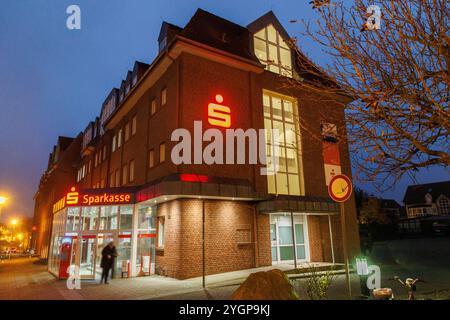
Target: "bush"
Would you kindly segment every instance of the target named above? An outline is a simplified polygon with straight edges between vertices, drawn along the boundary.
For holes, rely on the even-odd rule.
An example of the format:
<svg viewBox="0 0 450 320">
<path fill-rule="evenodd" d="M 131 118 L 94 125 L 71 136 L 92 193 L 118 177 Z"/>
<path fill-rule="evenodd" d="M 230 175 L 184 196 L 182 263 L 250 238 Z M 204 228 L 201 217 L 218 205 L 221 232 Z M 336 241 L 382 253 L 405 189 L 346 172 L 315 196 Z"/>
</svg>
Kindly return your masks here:
<svg viewBox="0 0 450 320">
<path fill-rule="evenodd" d="M 305 284 L 307 296 L 312 300 L 323 300 L 327 299 L 328 290 L 332 283 L 335 277 L 332 269 L 326 270 L 328 271 L 319 272 L 317 267 L 313 265 L 309 265 L 307 269 L 310 275 L 306 280 Z"/>
</svg>

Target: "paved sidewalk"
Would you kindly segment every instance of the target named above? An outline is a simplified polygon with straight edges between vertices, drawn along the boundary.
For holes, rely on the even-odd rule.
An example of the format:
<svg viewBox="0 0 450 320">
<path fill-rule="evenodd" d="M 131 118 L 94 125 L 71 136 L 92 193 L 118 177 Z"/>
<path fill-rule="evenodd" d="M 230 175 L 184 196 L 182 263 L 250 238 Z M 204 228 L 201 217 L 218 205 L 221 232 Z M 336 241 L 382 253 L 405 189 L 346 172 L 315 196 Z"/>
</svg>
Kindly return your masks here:
<svg viewBox="0 0 450 320">
<path fill-rule="evenodd" d="M 129 279 L 114 279 L 107 285 L 102 285 L 93 280 L 82 280 L 80 290 L 69 290 L 66 285 L 66 281 L 57 279 L 46 271 L 46 265 L 34 264 L 36 258 L 15 258 L 17 259 L 5 260 L 0 263 L 0 299 L 65 299 L 69 300 L 98 299 L 116 300 L 133 299 L 150 299 L 181 296 L 194 299 L 228 299 L 239 284 L 243 282 L 250 273 L 275 268 L 273 267 L 266 267 L 244 270 L 209 276 L 206 276 L 207 290 L 202 290 L 202 277 L 185 280 L 179 280 L 155 275 Z M 291 266 L 277 266 L 285 270 Z"/>
<path fill-rule="evenodd" d="M 124 300 L 131 299 L 135 300 L 156 299 L 220 299 L 224 300 L 230 298 L 232 294 L 250 273 L 277 268 L 284 270 L 292 269 L 291 265 L 282 265 L 243 270 L 207 276 L 206 280 L 207 288 L 203 290 L 201 277 L 184 280 L 180 280 L 154 275 L 147 277 L 143 277 L 127 279 L 114 279 L 107 285 L 103 285 L 93 280 L 82 280 L 80 290 L 68 290 L 65 280 L 59 280 L 47 272 L 46 265 L 34 264 L 38 260 L 34 258 L 19 258 L 4 261 L 0 263 L 0 299 L 25 300 Z M 293 283 L 297 286 L 303 281 Z M 337 288 L 342 287 L 338 284 Z"/>
</svg>

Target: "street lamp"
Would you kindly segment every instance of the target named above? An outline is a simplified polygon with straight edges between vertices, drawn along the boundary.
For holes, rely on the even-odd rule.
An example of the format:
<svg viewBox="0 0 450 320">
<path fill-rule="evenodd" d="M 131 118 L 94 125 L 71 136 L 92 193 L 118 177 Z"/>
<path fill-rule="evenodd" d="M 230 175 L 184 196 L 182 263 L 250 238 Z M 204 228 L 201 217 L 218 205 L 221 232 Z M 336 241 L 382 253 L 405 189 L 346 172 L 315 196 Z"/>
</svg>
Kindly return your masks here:
<svg viewBox="0 0 450 320">
<path fill-rule="evenodd" d="M 13 219 L 11 220 L 11 224 L 13 227 L 13 231 L 12 236 L 14 240 L 15 231 L 15 227 L 18 223 L 18 220 L 17 219 Z"/>
<path fill-rule="evenodd" d="M 0 205 L 2 205 L 6 203 L 8 199 L 8 198 L 4 196 L 0 196 Z"/>
<path fill-rule="evenodd" d="M 8 200 L 9 199 L 5 196 L 0 196 L 0 218 L 1 216 L 3 206 Z"/>
</svg>

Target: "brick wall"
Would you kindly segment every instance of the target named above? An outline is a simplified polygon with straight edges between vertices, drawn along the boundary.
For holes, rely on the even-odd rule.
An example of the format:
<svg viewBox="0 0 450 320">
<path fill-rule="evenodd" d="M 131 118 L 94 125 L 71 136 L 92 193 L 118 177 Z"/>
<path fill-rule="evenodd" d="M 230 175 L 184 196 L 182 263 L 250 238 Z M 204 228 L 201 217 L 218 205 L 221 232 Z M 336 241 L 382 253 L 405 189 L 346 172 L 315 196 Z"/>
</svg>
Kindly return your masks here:
<svg viewBox="0 0 450 320">
<path fill-rule="evenodd" d="M 310 256 L 311 262 L 332 262 L 332 256 L 330 234 L 328 216 L 318 216 L 310 215 L 308 218 L 308 234 L 310 249 Z M 333 237 L 333 246 L 335 258 L 335 262 L 343 263 L 343 262 L 341 229 L 339 219 L 337 215 L 331 215 L 331 226 Z"/>
<path fill-rule="evenodd" d="M 253 210 L 251 206 L 240 202 L 208 200 L 205 203 L 205 271 L 207 275 L 255 267 L 254 221 Z M 156 271 L 160 274 L 181 279 L 202 276 L 202 200 L 185 199 L 172 201 L 159 205 L 158 210 L 158 217 L 165 217 L 165 231 L 164 250 L 157 250 L 156 261 Z M 268 216 L 260 215 L 258 219 L 259 257 L 260 265 L 270 265 L 270 246 Z"/>
</svg>

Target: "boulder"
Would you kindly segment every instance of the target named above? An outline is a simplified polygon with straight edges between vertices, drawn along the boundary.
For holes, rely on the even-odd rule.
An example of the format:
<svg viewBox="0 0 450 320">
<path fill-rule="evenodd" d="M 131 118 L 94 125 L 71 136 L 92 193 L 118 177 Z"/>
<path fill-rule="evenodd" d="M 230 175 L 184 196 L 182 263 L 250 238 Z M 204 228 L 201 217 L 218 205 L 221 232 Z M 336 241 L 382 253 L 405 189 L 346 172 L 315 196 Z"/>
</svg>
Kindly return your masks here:
<svg viewBox="0 0 450 320">
<path fill-rule="evenodd" d="M 294 290 L 286 275 L 280 269 L 275 269 L 267 271 L 252 273 L 231 296 L 231 300 L 299 300 L 298 296 Z"/>
</svg>

